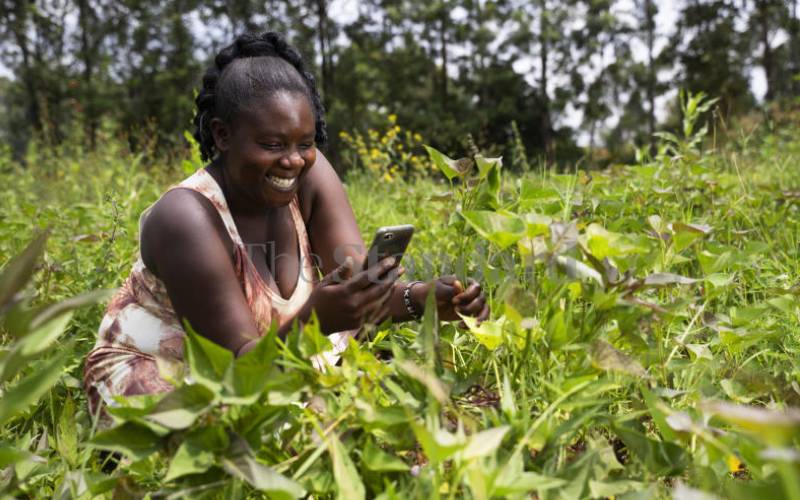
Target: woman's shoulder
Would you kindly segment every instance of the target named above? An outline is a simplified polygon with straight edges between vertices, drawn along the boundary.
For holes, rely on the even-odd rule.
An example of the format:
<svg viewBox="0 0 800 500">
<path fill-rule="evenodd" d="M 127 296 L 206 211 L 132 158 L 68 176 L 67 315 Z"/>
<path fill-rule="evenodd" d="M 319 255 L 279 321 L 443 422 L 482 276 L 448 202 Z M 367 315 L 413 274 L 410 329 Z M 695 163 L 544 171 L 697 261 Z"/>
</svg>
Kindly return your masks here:
<svg viewBox="0 0 800 500">
<path fill-rule="evenodd" d="M 232 241 L 218 212 L 212 201 L 202 193 L 189 187 L 178 185 L 166 192 L 148 211 L 142 219 L 140 230 L 140 249 L 143 262 L 149 270 L 158 276 L 155 264 L 158 254 L 167 251 L 191 251 L 197 244 L 213 235 L 222 240 L 227 248 L 232 248 Z"/>
</svg>

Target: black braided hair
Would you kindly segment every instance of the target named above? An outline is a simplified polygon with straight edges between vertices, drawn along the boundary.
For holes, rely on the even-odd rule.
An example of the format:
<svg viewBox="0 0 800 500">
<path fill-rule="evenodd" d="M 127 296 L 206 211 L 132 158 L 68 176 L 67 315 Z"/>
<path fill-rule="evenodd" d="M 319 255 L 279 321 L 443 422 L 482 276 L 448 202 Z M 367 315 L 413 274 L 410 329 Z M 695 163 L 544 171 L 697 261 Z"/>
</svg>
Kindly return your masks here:
<svg viewBox="0 0 800 500">
<path fill-rule="evenodd" d="M 217 117 L 227 122 L 253 98 L 263 98 L 282 91 L 299 92 L 307 97 L 312 106 L 315 120 L 315 141 L 318 146 L 325 145 L 327 137 L 324 109 L 313 75 L 308 71 L 298 50 L 287 43 L 283 36 L 274 32 L 267 32 L 259 35 L 247 33 L 238 36 L 233 43 L 220 51 L 216 56 L 213 64 L 206 71 L 202 81 L 202 87 L 195 100 L 197 109 L 194 119 L 195 131 L 194 136 L 200 145 L 201 155 L 204 161 L 212 161 L 217 153 L 210 126 L 211 119 Z"/>
</svg>

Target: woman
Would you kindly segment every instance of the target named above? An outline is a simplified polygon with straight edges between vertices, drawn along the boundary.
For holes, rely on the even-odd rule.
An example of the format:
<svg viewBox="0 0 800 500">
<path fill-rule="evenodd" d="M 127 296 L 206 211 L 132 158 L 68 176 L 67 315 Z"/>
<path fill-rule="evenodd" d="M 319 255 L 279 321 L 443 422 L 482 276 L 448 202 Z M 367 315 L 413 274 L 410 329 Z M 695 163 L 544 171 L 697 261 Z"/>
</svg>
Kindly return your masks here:
<svg viewBox="0 0 800 500">
<path fill-rule="evenodd" d="M 388 258 L 360 272 L 366 251 L 341 181 L 317 147 L 326 141 L 325 123 L 319 93 L 298 52 L 274 32 L 258 36 L 243 35 L 219 53 L 203 79 L 203 86 L 197 98 L 196 137 L 208 166 L 166 192 L 140 219 L 140 256 L 126 282 L 110 304 L 99 330 L 98 342 L 86 360 L 85 380 L 90 402 L 95 409 L 100 398 L 113 405 L 113 396 L 154 393 L 171 390 L 172 386 L 160 376 L 157 361 L 183 362 L 184 319 L 199 333 L 239 356 L 251 349 L 275 319 L 283 336 L 296 320 L 302 325 L 315 310 L 322 330 L 337 343 L 367 322 L 402 321 L 419 316 L 430 287 L 434 287 L 440 318 L 455 321 L 460 313 L 484 320 L 490 312 L 479 285 L 473 281 L 465 291 L 452 276 L 427 283 L 397 281 L 404 269 Z"/>
</svg>

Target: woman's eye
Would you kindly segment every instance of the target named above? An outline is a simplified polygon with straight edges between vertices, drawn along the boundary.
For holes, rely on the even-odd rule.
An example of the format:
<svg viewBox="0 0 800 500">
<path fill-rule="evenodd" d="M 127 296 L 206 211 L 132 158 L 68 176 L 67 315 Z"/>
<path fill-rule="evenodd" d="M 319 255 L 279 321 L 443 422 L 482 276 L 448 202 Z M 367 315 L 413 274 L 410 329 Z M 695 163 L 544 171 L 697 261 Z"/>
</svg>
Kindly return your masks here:
<svg viewBox="0 0 800 500">
<path fill-rule="evenodd" d="M 263 143 L 262 146 L 264 149 L 271 150 L 277 150 L 282 148 L 282 145 L 278 143 Z"/>
<path fill-rule="evenodd" d="M 314 143 L 312 142 L 310 143 L 305 143 L 300 145 L 301 148 L 304 149 L 310 149 L 314 147 Z"/>
</svg>

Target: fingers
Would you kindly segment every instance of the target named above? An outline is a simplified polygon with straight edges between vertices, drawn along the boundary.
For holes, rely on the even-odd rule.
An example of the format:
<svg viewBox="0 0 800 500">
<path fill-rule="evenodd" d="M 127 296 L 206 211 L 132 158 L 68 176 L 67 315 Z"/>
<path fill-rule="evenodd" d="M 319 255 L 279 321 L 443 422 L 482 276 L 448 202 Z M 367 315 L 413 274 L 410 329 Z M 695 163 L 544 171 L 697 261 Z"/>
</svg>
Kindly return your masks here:
<svg viewBox="0 0 800 500">
<path fill-rule="evenodd" d="M 320 281 L 320 285 L 327 285 L 333 283 L 340 283 L 348 280 L 352 277 L 354 264 L 353 258 L 349 256 L 345 258 L 345 262 L 329 273 Z"/>
<path fill-rule="evenodd" d="M 469 281 L 469 285 L 465 291 L 454 296 L 452 302 L 455 306 L 467 304 L 475 300 L 482 293 L 481 286 L 475 280 L 471 279 Z"/>
<path fill-rule="evenodd" d="M 358 273 L 352 278 L 348 284 L 348 291 L 352 293 L 366 288 L 375 283 L 382 283 L 387 280 L 392 281 L 386 273 L 395 268 L 399 267 L 396 261 L 392 256 L 382 260 L 376 265 L 372 266 L 368 269 Z"/>
</svg>

